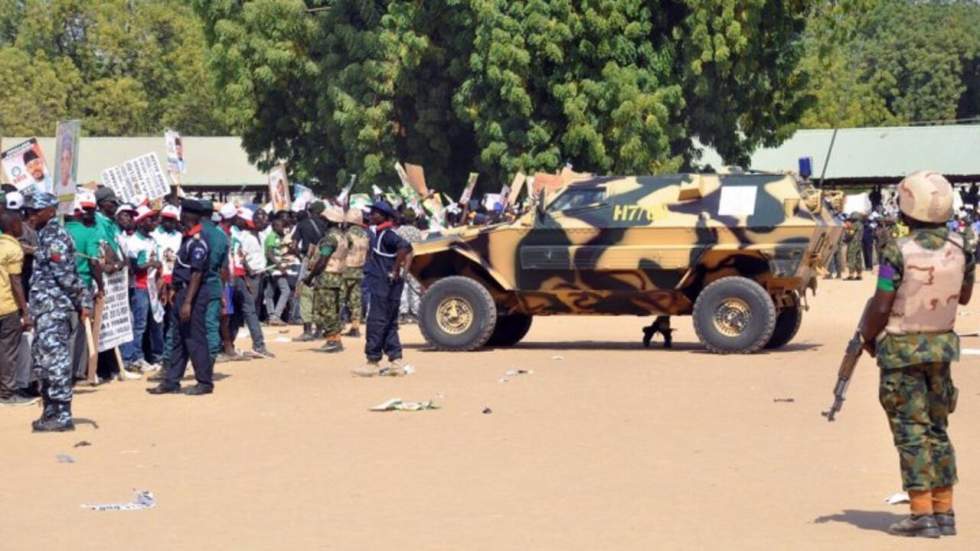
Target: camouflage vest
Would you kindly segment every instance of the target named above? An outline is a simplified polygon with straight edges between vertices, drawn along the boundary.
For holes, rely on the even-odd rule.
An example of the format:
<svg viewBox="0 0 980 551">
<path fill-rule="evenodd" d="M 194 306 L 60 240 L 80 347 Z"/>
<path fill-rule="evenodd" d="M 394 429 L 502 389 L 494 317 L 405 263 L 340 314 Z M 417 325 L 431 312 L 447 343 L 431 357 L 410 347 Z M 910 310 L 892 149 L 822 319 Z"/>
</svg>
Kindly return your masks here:
<svg viewBox="0 0 980 551">
<path fill-rule="evenodd" d="M 366 231 L 362 228 L 358 226 L 352 226 L 348 231 L 347 236 L 349 240 L 350 248 L 347 255 L 346 264 L 346 268 L 362 268 L 365 264 L 370 244 L 369 238 Z"/>
<path fill-rule="evenodd" d="M 331 255 L 327 263 L 325 270 L 326 273 L 337 274 L 342 273 L 344 268 L 348 253 L 348 245 L 347 240 L 342 231 L 338 228 L 330 228 L 327 235 L 335 238 L 337 244 L 336 248 Z"/>
<path fill-rule="evenodd" d="M 902 254 L 904 264 L 902 280 L 897 290 L 886 331 L 890 335 L 903 335 L 911 333 L 945 333 L 953 330 L 961 288 L 964 280 L 966 257 L 962 247 L 963 237 L 950 231 L 948 239 L 940 248 L 934 250 L 923 247 L 910 236 L 899 239 L 897 245 Z"/>
</svg>

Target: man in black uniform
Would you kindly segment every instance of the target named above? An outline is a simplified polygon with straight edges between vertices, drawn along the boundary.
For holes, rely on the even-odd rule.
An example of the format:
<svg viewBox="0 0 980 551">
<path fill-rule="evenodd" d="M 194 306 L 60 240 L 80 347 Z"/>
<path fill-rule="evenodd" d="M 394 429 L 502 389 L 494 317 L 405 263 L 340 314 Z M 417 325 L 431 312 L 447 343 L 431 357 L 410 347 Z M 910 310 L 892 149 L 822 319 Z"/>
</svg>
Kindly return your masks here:
<svg viewBox="0 0 980 551">
<path fill-rule="evenodd" d="M 354 371 L 355 375 L 366 377 L 378 375 L 398 376 L 406 373 L 402 360 L 402 349 L 398 334 L 398 324 L 399 310 L 404 283 L 401 270 L 408 265 L 412 249 L 411 244 L 394 232 L 394 222 L 399 216 L 387 202 L 380 201 L 371 206 L 370 220 L 371 226 L 369 255 L 364 268 L 364 284 L 367 292 L 366 365 Z M 381 368 L 379 364 L 385 353 L 390 361 L 389 367 Z"/>
<path fill-rule="evenodd" d="M 193 365 L 197 384 L 184 392 L 189 395 L 209 394 L 213 392 L 213 364 L 208 345 L 206 320 L 210 289 L 202 284 L 209 265 L 209 249 L 206 241 L 202 236 L 201 216 L 205 211 L 205 205 L 191 199 L 185 199 L 181 206 L 181 222 L 186 229 L 176 259 L 172 280 L 176 295 L 171 313 L 171 326 L 176 329 L 170 363 L 167 369 L 164 380 L 159 386 L 146 390 L 152 394 L 180 393 L 180 384 L 189 358 Z"/>
</svg>

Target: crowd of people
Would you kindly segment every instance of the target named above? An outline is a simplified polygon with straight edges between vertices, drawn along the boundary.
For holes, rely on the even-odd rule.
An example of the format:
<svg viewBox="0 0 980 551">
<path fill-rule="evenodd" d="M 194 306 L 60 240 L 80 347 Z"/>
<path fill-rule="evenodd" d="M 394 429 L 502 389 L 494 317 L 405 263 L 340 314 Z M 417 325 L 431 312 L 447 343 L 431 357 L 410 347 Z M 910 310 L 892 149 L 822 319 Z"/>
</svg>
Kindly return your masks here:
<svg viewBox="0 0 980 551">
<path fill-rule="evenodd" d="M 162 200 L 123 203 L 110 188 L 79 190 L 69 214 L 58 216 L 58 198 L 48 193 L 21 194 L 8 187 L 0 206 L 0 405 L 13 406 L 43 402 L 43 411 L 32 427 L 39 432 L 72 430 L 71 392 L 76 382 L 147 378 L 160 384 L 146 390 L 152 394 L 206 395 L 214 391 L 214 363 L 276 357 L 268 347 L 261 326 L 303 325 L 300 341 L 324 340 L 319 352 L 334 353 L 344 350 L 341 336 L 361 337 L 364 320 L 366 362 L 352 372 L 364 377 L 406 374 L 397 326 L 417 318 L 420 287 L 406 272 L 413 244 L 423 239 L 427 221 L 408 207 L 394 208 L 382 198 L 353 207 L 336 200 L 313 200 L 295 208 L 271 213 L 257 204 L 216 203 L 202 198 L 168 196 Z M 107 307 L 107 282 L 119 280 L 125 273 L 132 339 L 111 350 L 97 352 L 102 313 Z M 252 347 L 243 351 L 234 346 L 241 328 L 247 328 Z M 180 383 L 189 362 L 193 367 L 196 384 L 183 390 Z"/>
<path fill-rule="evenodd" d="M 843 230 L 840 243 L 835 254 L 831 257 L 824 274 L 824 279 L 842 279 L 850 281 L 862 280 L 864 271 L 870 271 L 879 264 L 885 245 L 909 234 L 909 228 L 895 212 L 888 208 L 879 204 L 867 214 L 856 212 L 848 214 L 838 212 L 837 216 L 843 226 Z M 973 251 L 977 248 L 980 231 L 980 215 L 971 204 L 965 204 L 947 223 L 948 229 L 963 236 L 968 247 Z"/>
</svg>

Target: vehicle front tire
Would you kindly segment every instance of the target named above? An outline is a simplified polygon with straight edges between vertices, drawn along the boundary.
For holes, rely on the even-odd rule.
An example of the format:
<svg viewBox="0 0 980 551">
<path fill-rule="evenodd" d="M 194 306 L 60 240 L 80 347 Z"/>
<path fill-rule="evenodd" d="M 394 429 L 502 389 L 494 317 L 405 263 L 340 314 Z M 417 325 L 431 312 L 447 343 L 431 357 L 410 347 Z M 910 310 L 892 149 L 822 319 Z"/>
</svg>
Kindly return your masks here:
<svg viewBox="0 0 980 551">
<path fill-rule="evenodd" d="M 532 323 L 533 317 L 529 315 L 518 313 L 498 316 L 494 330 L 486 344 L 487 346 L 496 347 L 506 347 L 513 346 L 520 342 L 527 335 Z"/>
<path fill-rule="evenodd" d="M 496 305 L 488 290 L 476 280 L 461 276 L 452 276 L 441 279 L 429 287 L 421 300 L 419 318 L 419 326 L 423 336 L 429 344 L 437 350 L 452 351 L 470 351 L 484 346 L 490 338 L 496 325 L 497 317 Z"/>
<path fill-rule="evenodd" d="M 765 289 L 753 280 L 738 276 L 717 279 L 702 290 L 695 302 L 693 316 L 694 328 L 699 339 L 711 352 L 722 354 L 738 353 L 743 354 L 753 353 L 763 348 L 773 336 L 777 317 L 773 301 Z"/>
<path fill-rule="evenodd" d="M 766 349 L 778 349 L 790 343 L 797 334 L 801 326 L 803 313 L 799 306 L 793 306 L 780 311 L 776 318 L 774 331 L 772 336 L 769 341 L 765 346 Z"/>
</svg>

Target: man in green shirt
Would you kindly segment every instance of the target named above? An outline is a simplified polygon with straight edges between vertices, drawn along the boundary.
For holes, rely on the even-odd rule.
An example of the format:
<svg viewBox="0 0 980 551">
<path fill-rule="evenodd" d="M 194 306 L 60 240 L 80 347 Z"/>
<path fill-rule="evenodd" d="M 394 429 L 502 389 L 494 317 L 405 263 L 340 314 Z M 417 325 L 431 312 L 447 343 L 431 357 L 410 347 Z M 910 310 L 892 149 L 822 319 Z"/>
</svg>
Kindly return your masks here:
<svg viewBox="0 0 980 551">
<path fill-rule="evenodd" d="M 210 250 L 208 270 L 205 275 L 203 284 L 209 287 L 209 300 L 206 323 L 209 349 L 213 362 L 222 350 L 222 341 L 220 333 L 220 322 L 224 282 L 227 278 L 227 264 L 230 245 L 230 240 L 223 230 L 211 220 L 214 210 L 213 203 L 209 201 L 202 201 L 206 212 L 201 216 L 202 234 Z"/>
<path fill-rule="evenodd" d="M 95 200 L 99 210 L 95 214 L 96 224 L 101 230 L 106 241 L 114 253 L 119 254 L 120 250 L 118 237 L 121 230 L 115 219 L 117 209 L 119 205 L 119 201 L 113 190 L 107 187 L 101 187 L 95 193 Z"/>
<path fill-rule="evenodd" d="M 102 229 L 96 225 L 96 206 L 90 195 L 80 194 L 80 198 L 76 203 L 75 218 L 66 222 L 65 227 L 74 242 L 76 250 L 76 265 L 78 273 L 86 287 L 99 295 L 103 293 L 101 268 L 99 261 L 101 246 L 104 236 Z"/>
<path fill-rule="evenodd" d="M 67 221 L 64 227 L 74 243 L 76 252 L 75 261 L 77 271 L 86 291 L 86 303 L 94 310 L 94 299 L 104 296 L 101 259 L 102 244 L 105 240 L 103 230 L 96 224 L 96 202 L 93 194 L 84 189 L 77 194 L 74 211 L 75 218 Z M 72 364 L 74 368 L 75 379 L 84 379 L 87 374 L 90 351 L 88 350 L 84 328 L 77 319 L 73 319 L 70 343 Z"/>
</svg>

